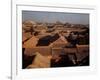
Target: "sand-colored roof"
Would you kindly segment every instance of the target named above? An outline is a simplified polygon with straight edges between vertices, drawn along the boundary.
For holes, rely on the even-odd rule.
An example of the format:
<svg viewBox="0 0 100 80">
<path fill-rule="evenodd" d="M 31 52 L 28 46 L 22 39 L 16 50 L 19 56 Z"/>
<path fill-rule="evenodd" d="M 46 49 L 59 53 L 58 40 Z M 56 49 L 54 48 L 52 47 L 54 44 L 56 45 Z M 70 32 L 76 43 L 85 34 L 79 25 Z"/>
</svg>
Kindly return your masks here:
<svg viewBox="0 0 100 80">
<path fill-rule="evenodd" d="M 52 47 L 62 47 L 67 46 L 65 45 L 69 43 L 68 42 L 63 36 L 59 36 L 61 37 L 59 38 L 55 41 L 52 43 L 51 42 Z"/>
<path fill-rule="evenodd" d="M 50 67 L 50 59 L 47 57 L 41 55 L 41 53 L 36 52 L 36 54 L 35 52 L 36 56 L 34 60 L 33 59 L 32 64 L 27 67 L 28 68 L 46 68 Z"/>
<path fill-rule="evenodd" d="M 24 31 L 22 34 L 22 41 L 26 41 L 25 40 L 32 37 L 32 34 L 31 36 L 30 32 L 25 33 Z"/>
<path fill-rule="evenodd" d="M 35 37 L 35 36 L 31 36 L 33 37 L 31 38 L 23 44 L 23 47 L 26 48 L 31 48 L 36 47 L 36 45 L 38 42 L 38 38 Z"/>
</svg>

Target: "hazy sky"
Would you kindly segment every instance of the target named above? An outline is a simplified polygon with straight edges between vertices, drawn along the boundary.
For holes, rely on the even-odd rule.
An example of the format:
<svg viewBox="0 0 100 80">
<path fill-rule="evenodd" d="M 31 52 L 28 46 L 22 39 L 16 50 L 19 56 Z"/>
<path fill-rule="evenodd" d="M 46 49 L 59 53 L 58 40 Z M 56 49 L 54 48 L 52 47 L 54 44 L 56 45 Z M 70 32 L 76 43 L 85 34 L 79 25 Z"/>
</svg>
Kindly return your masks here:
<svg viewBox="0 0 100 80">
<path fill-rule="evenodd" d="M 74 24 L 89 24 L 89 14 L 85 14 L 75 13 L 69 13 L 55 12 L 46 12 L 32 11 L 22 11 L 22 21 L 28 20 L 32 20 L 38 22 L 47 22 L 52 23 L 57 21 L 64 22 L 62 23 L 68 22 Z"/>
</svg>

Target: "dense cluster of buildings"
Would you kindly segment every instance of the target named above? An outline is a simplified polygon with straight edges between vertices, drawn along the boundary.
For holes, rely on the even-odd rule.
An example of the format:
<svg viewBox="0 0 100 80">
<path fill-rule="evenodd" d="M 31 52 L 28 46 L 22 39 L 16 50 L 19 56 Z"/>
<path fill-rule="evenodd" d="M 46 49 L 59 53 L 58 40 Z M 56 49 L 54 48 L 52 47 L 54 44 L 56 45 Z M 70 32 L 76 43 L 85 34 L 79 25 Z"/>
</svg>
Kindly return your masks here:
<svg viewBox="0 0 100 80">
<path fill-rule="evenodd" d="M 24 21 L 22 24 L 22 54 L 23 59 L 22 60 L 23 64 L 22 68 L 41 68 L 58 67 L 76 66 L 85 66 L 89 65 L 89 25 L 75 24 L 66 23 L 62 23 L 58 21 L 54 23 L 46 23 L 36 22 L 28 20 L 29 21 Z"/>
</svg>

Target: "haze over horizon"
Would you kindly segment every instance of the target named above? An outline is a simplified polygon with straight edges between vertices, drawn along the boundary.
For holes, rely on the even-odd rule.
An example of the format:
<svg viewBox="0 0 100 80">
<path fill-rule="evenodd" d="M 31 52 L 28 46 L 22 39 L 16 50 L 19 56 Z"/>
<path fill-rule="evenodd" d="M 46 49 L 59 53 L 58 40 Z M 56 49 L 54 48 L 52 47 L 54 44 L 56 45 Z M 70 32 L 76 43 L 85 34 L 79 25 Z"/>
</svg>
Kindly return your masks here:
<svg viewBox="0 0 100 80">
<path fill-rule="evenodd" d="M 38 22 L 43 22 L 44 23 L 45 22 L 50 23 L 54 23 L 58 21 L 63 22 L 61 23 L 66 23 L 67 22 L 73 24 L 82 24 L 86 25 L 89 24 L 89 14 L 77 13 L 66 13 L 62 12 L 64 13 L 60 12 L 46 12 L 40 11 L 42 12 L 38 11 L 22 11 L 22 21 L 29 20 L 30 20 Z"/>
</svg>

